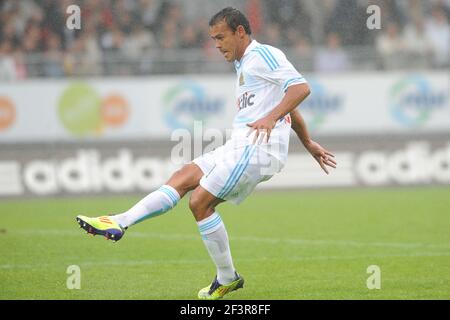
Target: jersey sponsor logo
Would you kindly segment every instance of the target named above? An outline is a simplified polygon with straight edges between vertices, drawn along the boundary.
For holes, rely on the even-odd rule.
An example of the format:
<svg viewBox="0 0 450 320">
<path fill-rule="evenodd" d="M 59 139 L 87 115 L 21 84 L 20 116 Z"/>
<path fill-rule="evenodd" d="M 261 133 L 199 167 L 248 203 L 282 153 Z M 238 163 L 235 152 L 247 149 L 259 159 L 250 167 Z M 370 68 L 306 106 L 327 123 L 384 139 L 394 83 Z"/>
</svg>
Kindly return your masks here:
<svg viewBox="0 0 450 320">
<path fill-rule="evenodd" d="M 250 107 L 254 105 L 254 99 L 256 95 L 253 93 L 246 92 L 240 96 L 237 101 L 237 106 L 239 110 L 246 109 L 244 108 Z"/>
</svg>

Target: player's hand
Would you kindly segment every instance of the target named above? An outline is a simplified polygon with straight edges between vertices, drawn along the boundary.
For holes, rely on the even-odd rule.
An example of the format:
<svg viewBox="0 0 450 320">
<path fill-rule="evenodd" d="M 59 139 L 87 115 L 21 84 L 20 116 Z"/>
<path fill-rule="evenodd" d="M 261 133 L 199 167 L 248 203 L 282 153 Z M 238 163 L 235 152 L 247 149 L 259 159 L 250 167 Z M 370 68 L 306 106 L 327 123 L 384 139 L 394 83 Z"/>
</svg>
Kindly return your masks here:
<svg viewBox="0 0 450 320">
<path fill-rule="evenodd" d="M 275 127 L 277 121 L 268 116 L 265 117 L 260 119 L 252 123 L 248 123 L 247 126 L 250 127 L 248 134 L 247 132 L 247 137 L 254 131 L 256 131 L 255 134 L 254 138 L 252 143 L 254 144 L 258 141 L 257 145 L 258 144 L 262 144 L 261 143 L 265 136 L 265 138 L 266 144 L 269 140 L 272 129 Z M 260 140 L 258 138 L 261 136 Z"/>
<path fill-rule="evenodd" d="M 327 175 L 329 172 L 327 168 L 327 166 L 334 168 L 336 168 L 337 164 L 336 159 L 335 161 L 335 156 L 324 148 L 319 144 L 311 140 L 310 141 L 305 147 L 316 160 Z"/>
</svg>

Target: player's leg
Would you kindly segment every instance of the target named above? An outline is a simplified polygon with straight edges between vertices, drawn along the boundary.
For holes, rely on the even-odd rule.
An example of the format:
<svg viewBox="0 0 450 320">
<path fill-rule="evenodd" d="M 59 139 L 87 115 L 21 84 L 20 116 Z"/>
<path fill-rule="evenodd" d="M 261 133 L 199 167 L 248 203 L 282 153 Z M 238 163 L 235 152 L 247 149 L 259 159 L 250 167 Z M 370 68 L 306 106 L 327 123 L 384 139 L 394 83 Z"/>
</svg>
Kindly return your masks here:
<svg viewBox="0 0 450 320">
<path fill-rule="evenodd" d="M 235 272 L 229 247 L 228 238 L 224 225 L 215 209 L 216 204 L 227 200 L 237 205 L 252 193 L 258 184 L 271 178 L 280 168 L 279 160 L 255 146 L 249 146 L 228 150 L 217 163 L 216 167 L 207 175 L 203 176 L 200 182 L 200 186 L 195 189 L 191 197 L 190 206 L 197 220 L 202 237 L 208 250 L 217 268 L 217 276 L 213 283 L 199 292 L 199 298 L 206 299 L 220 299 L 224 294 L 242 287 L 244 280 Z"/>
<path fill-rule="evenodd" d="M 197 165 L 193 164 L 187 164 L 173 174 L 169 180 L 161 187 L 148 195 L 127 211 L 121 214 L 111 217 L 115 220 L 123 227 L 127 227 L 150 218 L 161 215 L 166 212 L 175 207 L 179 200 L 188 192 L 198 186 L 200 180 L 203 175 L 203 173 Z"/>
<path fill-rule="evenodd" d="M 199 167 L 195 164 L 191 163 L 184 166 L 179 170 L 174 173 L 167 183 L 148 195 L 124 213 L 112 216 L 103 216 L 95 218 L 91 218 L 83 216 L 78 216 L 77 221 L 88 233 L 104 235 L 107 238 L 118 240 L 122 237 L 125 229 L 132 225 L 147 219 L 161 215 L 175 207 L 179 200 L 189 191 L 198 186 L 203 173 Z"/>
<path fill-rule="evenodd" d="M 220 203 L 225 201 L 216 197 L 201 186 L 198 186 L 194 191 L 191 196 L 189 204 L 191 210 L 197 222 L 202 239 L 216 267 L 217 271 L 216 277 L 211 285 L 201 290 L 198 296 L 202 299 L 217 299 L 221 298 L 227 293 L 242 287 L 244 282 L 243 278 L 237 274 L 233 264 L 227 232 L 224 224 L 215 208 Z"/>
</svg>

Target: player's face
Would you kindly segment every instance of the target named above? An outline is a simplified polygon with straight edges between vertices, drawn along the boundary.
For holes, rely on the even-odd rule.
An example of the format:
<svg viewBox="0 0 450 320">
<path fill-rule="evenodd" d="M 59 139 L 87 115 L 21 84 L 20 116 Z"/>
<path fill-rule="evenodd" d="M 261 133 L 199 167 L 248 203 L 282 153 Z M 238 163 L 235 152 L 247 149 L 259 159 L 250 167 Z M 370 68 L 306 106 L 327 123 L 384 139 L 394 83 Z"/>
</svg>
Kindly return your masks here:
<svg viewBox="0 0 450 320">
<path fill-rule="evenodd" d="M 211 25 L 209 32 L 211 37 L 215 42 L 216 47 L 223 55 L 228 62 L 232 62 L 237 59 L 237 55 L 239 43 L 239 39 L 238 32 L 233 32 L 225 21 L 222 21 L 212 26 Z"/>
</svg>

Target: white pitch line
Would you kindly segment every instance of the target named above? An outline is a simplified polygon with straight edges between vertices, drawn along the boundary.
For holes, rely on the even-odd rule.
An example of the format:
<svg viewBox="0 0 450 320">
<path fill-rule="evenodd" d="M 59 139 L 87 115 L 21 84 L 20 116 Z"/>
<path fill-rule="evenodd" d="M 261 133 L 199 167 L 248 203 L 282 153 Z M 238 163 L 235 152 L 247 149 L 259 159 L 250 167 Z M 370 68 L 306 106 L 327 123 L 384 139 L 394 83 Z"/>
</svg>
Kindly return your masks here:
<svg viewBox="0 0 450 320">
<path fill-rule="evenodd" d="M 450 244 L 438 244 L 416 243 L 390 242 L 364 242 L 349 240 L 325 240 L 303 239 L 264 238 L 258 237 L 241 236 L 237 237 L 231 237 L 229 238 L 244 241 L 251 241 L 269 243 L 276 244 L 283 243 L 287 243 L 297 245 L 319 245 L 330 246 L 373 247 L 382 247 L 405 248 L 450 248 Z"/>
<path fill-rule="evenodd" d="M 440 249 L 450 248 L 450 244 L 411 243 L 405 242 L 368 242 L 349 240 L 332 240 L 310 239 L 280 238 L 274 238 L 247 236 L 230 236 L 230 241 L 250 241 L 259 243 L 274 244 L 276 245 L 284 243 L 295 245 L 309 246 L 333 246 L 356 247 L 382 247 L 411 249 L 416 248 L 442 248 Z M 145 232 L 138 232 L 128 231 L 125 237 L 148 238 L 157 238 L 165 240 L 192 240 L 196 241 L 200 240 L 199 235 L 189 234 L 184 234 Z M 42 229 L 38 230 L 34 229 L 28 230 L 10 231 L 6 234 L 35 235 L 73 236 L 77 236 L 81 233 L 76 230 L 70 231 L 66 230 L 48 229 Z"/>
<path fill-rule="evenodd" d="M 136 266 L 147 265 L 192 264 L 207 264 L 212 262 L 208 259 L 191 259 L 169 260 L 120 260 L 98 261 L 91 261 L 77 262 L 75 261 L 50 264 L 38 264 L 34 265 L 30 264 L 17 265 L 11 264 L 6 264 L 0 265 L 0 269 L 43 269 L 55 267 L 60 268 L 65 268 L 70 265 L 75 264 L 81 267 L 115 266 Z M 441 257 L 450 257 L 450 252 L 437 252 L 433 253 L 427 252 L 419 252 L 421 253 L 385 254 L 342 256 L 311 256 L 283 257 L 282 261 L 289 261 L 293 262 L 298 261 L 327 261 L 332 260 L 336 261 L 343 260 L 374 259 L 396 258 Z M 237 259 L 241 262 L 263 262 L 276 261 L 281 260 L 278 258 L 261 257 L 263 258 L 245 258 Z"/>
</svg>

